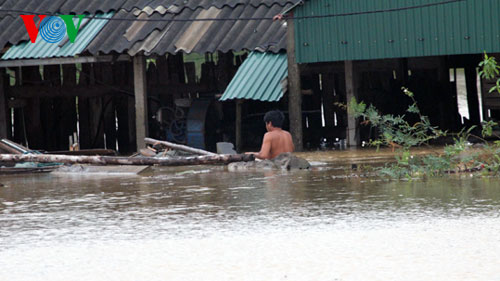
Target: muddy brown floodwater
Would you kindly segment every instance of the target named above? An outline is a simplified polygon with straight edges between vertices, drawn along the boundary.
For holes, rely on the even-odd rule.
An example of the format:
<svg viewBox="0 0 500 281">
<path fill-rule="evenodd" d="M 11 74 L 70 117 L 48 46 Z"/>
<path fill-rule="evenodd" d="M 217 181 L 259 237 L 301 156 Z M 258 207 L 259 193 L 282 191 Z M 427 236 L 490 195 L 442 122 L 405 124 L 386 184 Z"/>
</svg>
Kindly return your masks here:
<svg viewBox="0 0 500 281">
<path fill-rule="evenodd" d="M 309 153 L 304 156 L 317 162 L 312 172 L 284 172 L 280 171 L 231 173 L 220 167 L 157 168 L 142 176 L 46 175 L 0 176 L 0 280 L 339 280 L 500 280 L 500 178 L 477 178 L 464 175 L 414 182 L 384 181 L 374 178 L 342 178 L 337 176 L 346 169 L 335 162 L 340 154 Z"/>
</svg>

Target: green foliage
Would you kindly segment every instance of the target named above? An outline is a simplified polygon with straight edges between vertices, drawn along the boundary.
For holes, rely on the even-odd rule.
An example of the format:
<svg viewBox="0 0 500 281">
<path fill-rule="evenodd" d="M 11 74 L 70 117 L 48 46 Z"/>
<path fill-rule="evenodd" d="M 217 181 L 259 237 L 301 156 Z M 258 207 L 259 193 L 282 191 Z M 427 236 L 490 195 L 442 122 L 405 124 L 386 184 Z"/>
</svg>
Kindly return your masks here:
<svg viewBox="0 0 500 281">
<path fill-rule="evenodd" d="M 363 124 L 368 124 L 379 129 L 380 135 L 378 139 L 370 140 L 370 144 L 378 146 L 383 145 L 394 146 L 395 144 L 400 146 L 406 150 L 413 146 L 421 145 L 446 134 L 446 133 L 431 125 L 428 117 L 421 114 L 416 101 L 412 92 L 406 88 L 402 88 L 404 94 L 408 96 L 413 102 L 406 110 L 408 114 L 416 114 L 419 118 L 419 122 L 412 124 L 405 120 L 405 116 L 396 116 L 389 114 L 382 115 L 373 105 L 367 106 L 364 102 L 359 102 L 353 97 L 348 105 L 348 112 L 356 118 L 360 117 L 364 120 Z"/>
<path fill-rule="evenodd" d="M 479 73 L 480 77 L 484 78 L 485 79 L 491 80 L 497 77 L 498 76 L 500 72 L 500 68 L 497 64 L 496 59 L 493 57 L 489 57 L 485 52 L 483 61 L 481 61 L 479 65 L 481 69 Z M 489 91 L 489 93 L 496 91 L 500 94 L 500 79 L 497 79 L 496 84 L 496 85 L 492 87 Z"/>
<path fill-rule="evenodd" d="M 395 163 L 388 164 L 375 170 L 382 177 L 411 180 L 415 178 L 441 176 L 450 173 L 468 171 L 485 170 L 496 175 L 500 170 L 500 141 L 496 141 L 492 146 L 483 139 L 472 135 L 472 131 L 477 127 L 464 128 L 458 133 L 453 135 L 453 144 L 445 146 L 443 152 L 419 157 L 413 156 L 409 148 L 426 143 L 431 140 L 446 135 L 446 133 L 431 125 L 428 117 L 422 115 L 414 98 L 414 93 L 403 87 L 403 93 L 413 101 L 406 111 L 409 114 L 414 114 L 418 116 L 418 122 L 411 124 L 405 120 L 405 115 L 396 116 L 388 114 L 383 115 L 372 105 L 367 106 L 365 103 L 352 99 L 347 107 L 350 113 L 355 116 L 363 119 L 363 123 L 378 128 L 380 133 L 379 138 L 369 141 L 370 145 L 379 147 L 381 145 L 393 146 L 397 144 L 402 146 L 395 158 Z M 482 134 L 484 138 L 494 135 L 494 128 L 499 124 L 490 120 L 482 123 Z M 484 147 L 481 153 L 471 150 L 469 141 L 471 136 L 484 141 Z"/>
<path fill-rule="evenodd" d="M 416 146 L 427 143 L 429 141 L 446 135 L 446 133 L 431 125 L 428 117 L 422 115 L 414 98 L 414 94 L 406 88 L 402 88 L 404 94 L 414 102 L 405 110 L 409 114 L 418 115 L 419 121 L 413 124 L 405 120 L 405 116 L 383 115 L 372 105 L 367 105 L 354 99 L 350 101 L 347 108 L 350 114 L 363 119 L 362 123 L 378 128 L 380 132 L 378 139 L 370 140 L 369 144 L 378 147 L 382 145 L 395 146 L 395 144 L 402 146 L 395 158 L 395 163 L 390 163 L 376 170 L 380 176 L 393 178 L 410 180 L 417 178 L 439 176 L 450 173 L 461 172 L 474 172 L 479 171 L 485 175 L 498 175 L 500 171 L 500 140 L 489 143 L 482 138 L 490 137 L 500 138 L 494 131 L 500 124 L 491 120 L 482 122 L 481 127 L 482 137 L 472 135 L 475 126 L 462 130 L 453 137 L 453 144 L 445 146 L 442 153 L 437 153 L 419 157 L 412 155 L 410 148 Z M 489 57 L 485 52 L 484 59 L 479 65 L 481 67 L 480 76 L 486 79 L 495 79 L 500 73 L 500 69 L 494 57 Z M 468 141 L 472 137 L 481 140 L 484 147 L 480 150 L 472 150 Z M 500 94 L 500 79 L 497 79 L 496 85 L 490 89 L 490 93 L 496 91 Z"/>
</svg>

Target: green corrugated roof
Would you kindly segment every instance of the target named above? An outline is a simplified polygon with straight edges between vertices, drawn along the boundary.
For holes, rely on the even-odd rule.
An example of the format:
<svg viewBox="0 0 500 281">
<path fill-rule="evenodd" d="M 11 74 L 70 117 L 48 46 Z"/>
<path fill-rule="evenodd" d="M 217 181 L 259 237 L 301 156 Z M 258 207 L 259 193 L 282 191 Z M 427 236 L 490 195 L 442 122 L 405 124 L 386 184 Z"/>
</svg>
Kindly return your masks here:
<svg viewBox="0 0 500 281">
<path fill-rule="evenodd" d="M 233 99 L 247 99 L 273 102 L 281 99 L 284 93 L 281 82 L 288 74 L 287 61 L 287 57 L 286 53 L 268 53 L 252 52 L 239 68 L 235 76 L 230 83 L 220 100 L 223 101 Z"/>
<path fill-rule="evenodd" d="M 35 43 L 31 43 L 30 41 L 13 46 L 2 56 L 2 60 L 17 59 L 45 58 L 58 57 L 70 57 L 81 53 L 105 25 L 109 20 L 95 19 L 91 19 L 85 26 L 81 28 L 77 35 L 76 39 L 74 43 L 67 42 L 63 47 L 59 47 L 59 43 L 48 43 L 39 36 Z M 113 16 L 113 12 L 102 14 L 97 14 L 96 17 L 108 19 Z"/>
<path fill-rule="evenodd" d="M 470 0 L 457 2 L 437 0 L 311 0 L 295 8 L 295 24 L 296 58 L 298 63 L 309 63 L 351 60 L 364 60 L 392 58 L 471 54 L 494 53 L 500 52 L 500 27 L 498 15 L 500 14 L 500 0 Z M 326 16 L 328 15 L 345 15 L 343 16 Z"/>
</svg>

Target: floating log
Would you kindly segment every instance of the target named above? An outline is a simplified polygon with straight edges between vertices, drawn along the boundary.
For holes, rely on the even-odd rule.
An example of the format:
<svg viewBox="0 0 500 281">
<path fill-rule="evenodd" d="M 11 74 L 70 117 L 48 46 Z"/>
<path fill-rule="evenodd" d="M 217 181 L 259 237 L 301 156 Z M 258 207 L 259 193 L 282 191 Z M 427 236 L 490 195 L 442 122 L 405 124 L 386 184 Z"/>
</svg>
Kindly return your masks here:
<svg viewBox="0 0 500 281">
<path fill-rule="evenodd" d="M 127 157 L 99 156 L 79 156 L 57 155 L 33 154 L 0 154 L 0 162 L 25 162 L 48 163 L 81 164 L 108 165 L 151 165 L 172 166 L 195 165 L 230 164 L 229 163 L 242 161 L 246 162 L 255 160 L 253 155 L 240 154 L 236 155 L 213 155 L 185 157 L 133 157 L 135 158 Z"/>
<path fill-rule="evenodd" d="M 85 156 L 99 156 L 97 155 L 104 156 L 113 156 L 117 155 L 116 151 L 111 149 L 101 149 L 97 148 L 99 149 L 84 149 L 69 151 L 50 151 L 45 153 L 45 154 L 58 155 L 71 155 L 78 156 L 76 155 Z"/>
<path fill-rule="evenodd" d="M 177 150 L 179 150 L 191 153 L 200 155 L 215 156 L 220 155 L 215 153 L 214 153 L 200 149 L 193 148 L 188 146 L 172 143 L 170 142 L 157 140 L 149 138 L 145 138 L 145 142 L 146 144 L 155 145 L 159 144 L 166 147 Z"/>
</svg>

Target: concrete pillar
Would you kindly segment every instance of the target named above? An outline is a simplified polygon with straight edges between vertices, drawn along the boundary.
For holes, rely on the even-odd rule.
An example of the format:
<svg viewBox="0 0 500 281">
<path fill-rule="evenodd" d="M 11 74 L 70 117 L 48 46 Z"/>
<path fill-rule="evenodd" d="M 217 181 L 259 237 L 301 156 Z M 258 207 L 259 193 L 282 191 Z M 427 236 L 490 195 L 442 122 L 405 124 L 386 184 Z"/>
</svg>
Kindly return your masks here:
<svg viewBox="0 0 500 281">
<path fill-rule="evenodd" d="M 345 61 L 345 71 L 346 93 L 346 100 L 348 104 L 353 97 L 358 98 L 356 87 L 356 77 L 354 69 L 353 61 Z M 359 138 L 358 125 L 356 119 L 352 115 L 348 113 L 347 116 L 347 130 L 346 135 L 347 145 L 353 147 L 359 145 Z"/>
<path fill-rule="evenodd" d="M 8 80 L 5 79 L 4 70 L 5 69 L 1 69 L 0 74 L 0 139 L 3 138 L 8 138 L 8 125 L 11 122 L 7 122 L 10 117 L 7 112 L 8 112 L 8 108 L 6 95 L 5 90 L 5 84 Z"/>
<path fill-rule="evenodd" d="M 136 128 L 136 137 L 137 151 L 142 148 L 146 147 L 145 143 L 144 138 L 148 136 L 148 117 L 147 98 L 146 63 L 146 58 L 142 55 L 138 55 L 133 58 L 134 80 L 135 104 Z"/>
<path fill-rule="evenodd" d="M 290 130 L 296 151 L 303 151 L 303 139 L 302 116 L 302 99 L 300 75 L 299 67 L 296 62 L 295 51 L 295 43 L 294 24 L 293 19 L 287 19 L 287 46 L 288 68 L 288 82 L 289 112 Z"/>
</svg>

